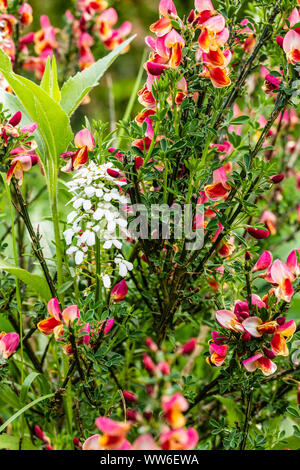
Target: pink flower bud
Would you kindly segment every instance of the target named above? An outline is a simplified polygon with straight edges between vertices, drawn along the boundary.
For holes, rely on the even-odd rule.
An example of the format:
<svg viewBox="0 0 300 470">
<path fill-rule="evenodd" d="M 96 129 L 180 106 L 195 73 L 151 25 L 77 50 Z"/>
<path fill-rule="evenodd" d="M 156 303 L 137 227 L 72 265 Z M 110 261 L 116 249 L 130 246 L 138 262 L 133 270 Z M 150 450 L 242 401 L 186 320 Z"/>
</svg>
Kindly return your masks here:
<svg viewBox="0 0 300 470">
<path fill-rule="evenodd" d="M 279 325 L 283 325 L 286 321 L 286 317 L 285 316 L 277 318 L 277 320 L 276 320 Z"/>
<path fill-rule="evenodd" d="M 263 239 L 267 238 L 270 234 L 270 232 L 266 230 L 260 229 L 256 229 L 252 227 L 248 227 L 247 231 L 253 238 L 258 239 Z"/>
<path fill-rule="evenodd" d="M 109 169 L 111 168 L 107 169 L 107 171 L 108 175 L 112 177 L 117 178 L 120 176 L 120 173 L 117 171 L 113 169 Z"/>
<path fill-rule="evenodd" d="M 243 342 L 249 342 L 251 340 L 251 336 L 250 333 L 247 332 L 243 334 L 242 339 Z"/>
<path fill-rule="evenodd" d="M 270 180 L 275 184 L 277 184 L 281 182 L 285 177 L 285 175 L 283 174 L 276 174 L 278 175 L 274 175 L 270 177 Z"/>
<path fill-rule="evenodd" d="M 37 438 L 43 441 L 44 441 L 45 436 L 41 428 L 37 425 L 35 425 L 34 428 L 34 432 Z"/>
<path fill-rule="evenodd" d="M 263 349 L 265 356 L 272 360 L 273 358 L 274 360 L 275 355 L 273 351 L 265 347 L 263 347 Z"/>
<path fill-rule="evenodd" d="M 80 449 L 82 448 L 82 445 L 77 437 L 74 437 L 73 439 L 73 443 L 75 448 Z"/>
<path fill-rule="evenodd" d="M 164 375 L 169 375 L 170 371 L 170 365 L 165 361 L 161 361 L 163 362 L 158 363 L 157 368 L 157 370 L 161 372 Z"/>
<path fill-rule="evenodd" d="M 137 420 L 139 416 L 139 411 L 136 409 L 127 409 L 126 412 L 126 418 L 131 421 L 137 421 Z"/>
<path fill-rule="evenodd" d="M 123 395 L 126 402 L 131 403 L 137 402 L 137 395 L 132 392 L 125 390 L 122 391 Z"/>
<path fill-rule="evenodd" d="M 157 352 L 159 348 L 158 347 L 156 343 L 149 337 L 147 337 L 145 341 L 146 344 L 149 349 L 154 352 Z"/>
<path fill-rule="evenodd" d="M 272 183 L 276 184 L 281 183 L 281 182 L 285 177 L 286 176 L 282 173 L 279 173 L 281 174 L 271 176 L 270 181 L 271 179 Z"/>
<path fill-rule="evenodd" d="M 197 342 L 197 338 L 191 338 L 191 339 L 177 350 L 177 353 L 180 355 L 187 355 L 191 354 L 194 350 L 196 346 Z"/>
<path fill-rule="evenodd" d="M 117 302 L 124 300 L 128 292 L 128 288 L 127 284 L 125 280 L 122 280 L 122 281 L 116 284 L 113 288 L 111 292 L 111 299 L 112 299 Z"/>
<path fill-rule="evenodd" d="M 283 48 L 283 42 L 284 38 L 281 36 L 277 36 L 276 39 L 277 44 L 282 48 Z"/>
<path fill-rule="evenodd" d="M 143 357 L 143 362 L 144 366 L 149 373 L 154 373 L 155 371 L 155 365 L 151 358 L 146 354 L 144 354 Z"/>
<path fill-rule="evenodd" d="M 53 451 L 54 450 L 52 446 L 49 444 L 48 443 L 45 447 L 45 450 L 49 450 Z"/>
<path fill-rule="evenodd" d="M 195 14 L 194 10 L 191 10 L 190 14 L 189 12 L 188 20 L 187 18 L 188 23 L 192 24 L 194 22 L 195 18 Z"/>
<path fill-rule="evenodd" d="M 248 261 L 251 259 L 251 253 L 248 251 L 246 251 L 245 254 L 245 260 Z"/>
<path fill-rule="evenodd" d="M 142 157 L 138 156 L 137 155 L 135 162 L 136 168 L 138 171 L 143 164 L 144 160 Z"/>
<path fill-rule="evenodd" d="M 11 118 L 9 121 L 9 124 L 15 127 L 15 126 L 19 124 L 22 118 L 22 114 L 21 111 L 17 111 Z"/>
</svg>

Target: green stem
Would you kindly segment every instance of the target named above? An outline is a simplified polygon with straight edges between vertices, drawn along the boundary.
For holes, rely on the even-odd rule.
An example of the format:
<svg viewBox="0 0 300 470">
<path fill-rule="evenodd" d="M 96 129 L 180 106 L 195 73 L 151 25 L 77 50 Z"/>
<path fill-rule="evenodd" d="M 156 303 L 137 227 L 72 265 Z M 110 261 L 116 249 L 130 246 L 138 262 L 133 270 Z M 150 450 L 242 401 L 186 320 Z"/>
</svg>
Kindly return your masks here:
<svg viewBox="0 0 300 470">
<path fill-rule="evenodd" d="M 156 142 L 156 138 L 158 134 L 159 126 L 160 125 L 159 121 L 156 121 L 153 136 L 152 140 L 147 154 L 145 158 L 142 166 L 141 169 L 142 170 L 145 168 L 152 154 Z"/>
<path fill-rule="evenodd" d="M 53 170 L 52 179 L 50 176 L 50 188 L 51 208 L 53 224 L 55 241 L 56 251 L 57 275 L 57 281 L 58 291 L 61 286 L 63 282 L 63 260 L 61 247 L 61 243 L 59 221 L 58 203 L 57 196 L 57 173 L 55 165 Z"/>
<path fill-rule="evenodd" d="M 100 299 L 101 287 L 101 250 L 100 241 L 97 235 L 96 237 L 95 253 L 96 257 L 96 283 L 95 300 L 97 303 Z"/>
<path fill-rule="evenodd" d="M 23 344 L 23 333 L 22 310 L 22 302 L 21 297 L 19 280 L 16 277 L 16 293 L 17 307 L 19 318 L 19 326 L 20 342 L 21 364 L 21 383 L 23 383 L 24 377 L 24 367 Z M 13 206 L 11 200 L 11 194 L 9 185 L 6 182 L 5 176 L 3 174 L 2 176 L 5 187 L 7 195 L 9 206 L 10 211 L 11 227 L 12 243 L 14 260 L 16 267 L 18 264 L 17 243 L 14 225 L 14 221 Z"/>
</svg>

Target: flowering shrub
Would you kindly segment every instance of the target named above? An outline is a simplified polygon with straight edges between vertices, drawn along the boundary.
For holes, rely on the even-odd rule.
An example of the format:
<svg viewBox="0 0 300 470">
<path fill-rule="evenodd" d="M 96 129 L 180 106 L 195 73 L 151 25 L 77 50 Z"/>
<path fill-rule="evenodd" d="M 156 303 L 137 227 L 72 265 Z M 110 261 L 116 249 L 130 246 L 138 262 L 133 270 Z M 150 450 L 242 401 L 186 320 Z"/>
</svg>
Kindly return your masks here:
<svg viewBox="0 0 300 470">
<path fill-rule="evenodd" d="M 45 14 L 40 17 L 41 30 L 32 31 L 33 10 L 29 2 L 0 0 L 0 159 L 1 181 L 0 285 L 0 367 L 0 449 L 87 450 L 129 450 L 300 449 L 299 289 L 300 263 L 299 233 L 300 213 L 299 123 L 300 7 L 295 0 L 261 2 L 196 0 L 190 12 L 184 3 L 161 0 L 145 38 L 147 53 L 143 58 L 123 120 L 114 123 L 114 87 L 109 88 L 110 123 L 83 117 L 84 105 L 94 100 L 90 93 L 119 54 L 128 53 L 123 60 L 131 60 L 131 21 L 119 22 L 113 2 L 81 0 L 65 13 L 65 25 L 59 30 Z M 134 117 L 135 102 L 140 109 Z"/>
</svg>

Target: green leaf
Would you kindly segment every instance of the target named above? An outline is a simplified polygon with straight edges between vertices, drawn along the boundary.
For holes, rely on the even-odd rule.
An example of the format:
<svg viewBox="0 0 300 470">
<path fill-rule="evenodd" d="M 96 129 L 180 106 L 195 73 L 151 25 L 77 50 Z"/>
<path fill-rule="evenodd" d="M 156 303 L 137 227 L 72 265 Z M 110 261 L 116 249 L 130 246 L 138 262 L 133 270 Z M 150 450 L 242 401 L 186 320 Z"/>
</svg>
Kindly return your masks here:
<svg viewBox="0 0 300 470">
<path fill-rule="evenodd" d="M 300 418 L 300 410 L 298 409 L 296 409 L 292 407 L 288 407 L 287 410 L 288 413 L 297 418 Z"/>
<path fill-rule="evenodd" d="M 0 102 L 3 104 L 4 108 L 8 110 L 13 115 L 18 111 L 22 111 L 22 119 L 20 125 L 23 127 L 32 123 L 32 119 L 25 109 L 24 107 L 16 96 L 0 88 Z M 42 137 L 38 129 L 32 134 L 42 154 L 46 153 L 45 152 L 45 148 Z"/>
<path fill-rule="evenodd" d="M 38 124 L 38 128 L 47 150 L 48 155 L 56 164 L 59 155 L 65 151 L 73 137 L 73 135 L 68 116 L 58 103 L 39 86 L 33 82 L 13 72 L 10 61 L 7 55 L 0 49 L 0 71 L 10 85 L 31 118 L 34 121 Z"/>
<path fill-rule="evenodd" d="M 238 405 L 231 399 L 220 396 L 216 396 L 216 397 L 224 406 L 226 410 L 228 422 L 229 426 L 231 427 L 235 426 L 235 422 L 243 423 L 242 422 L 243 418 L 243 414 L 240 409 L 239 405 Z"/>
<path fill-rule="evenodd" d="M 20 404 L 18 395 L 8 386 L 6 385 L 2 385 L 1 388 L 1 393 L 0 402 L 6 405 L 7 406 L 5 407 L 10 406 L 14 408 L 18 408 Z"/>
<path fill-rule="evenodd" d="M 42 275 L 34 274 L 30 273 L 24 269 L 18 267 L 11 264 L 6 261 L 0 259 L 0 270 L 3 270 L 13 275 L 23 282 L 29 287 L 42 297 L 42 298 L 46 303 L 52 296 L 49 287 L 46 281 Z"/>
<path fill-rule="evenodd" d="M 50 96 L 57 102 L 59 103 L 61 99 L 61 94 L 59 88 L 57 76 L 57 66 L 55 56 L 53 56 L 52 61 L 52 68 L 51 65 L 50 58 L 48 57 L 45 69 L 42 80 L 40 84 L 40 87 Z"/>
<path fill-rule="evenodd" d="M 48 95 L 51 95 L 51 83 L 50 79 L 51 71 L 50 57 L 48 56 L 46 63 L 45 70 L 41 81 L 40 86 Z"/>
<path fill-rule="evenodd" d="M 239 116 L 234 118 L 230 120 L 229 125 L 237 125 L 242 124 L 246 122 L 250 119 L 250 117 L 245 115 L 241 115 L 243 116 Z"/>
<path fill-rule="evenodd" d="M 37 449 L 32 443 L 30 438 L 28 437 L 23 437 L 20 441 L 20 437 L 10 436 L 12 435 L 2 434 L 4 435 L 0 435 L 0 449 L 17 450 L 37 450 Z"/>
<path fill-rule="evenodd" d="M 61 105 L 69 117 L 73 113 L 80 104 L 85 96 L 89 93 L 90 90 L 99 84 L 99 80 L 114 61 L 133 39 L 136 36 L 132 36 L 117 47 L 111 52 L 103 58 L 100 59 L 93 64 L 88 68 L 78 73 L 73 77 L 70 78 L 63 86 L 61 92 Z"/>
<path fill-rule="evenodd" d="M 52 393 L 38 398 L 34 400 L 20 409 L 13 415 L 1 426 L 0 427 L 0 433 L 4 431 L 8 425 L 14 421 L 14 420 L 20 416 L 26 411 L 34 406 L 38 403 L 46 399 L 50 398 L 54 396 L 54 393 Z"/>
<path fill-rule="evenodd" d="M 21 402 L 25 402 L 27 398 L 28 394 L 28 393 L 33 382 L 37 377 L 38 379 L 43 381 L 43 387 L 45 392 L 46 388 L 48 393 L 49 391 L 49 387 L 45 378 L 43 375 L 37 372 L 31 372 L 25 379 L 22 385 L 20 395 L 20 400 Z"/>
</svg>

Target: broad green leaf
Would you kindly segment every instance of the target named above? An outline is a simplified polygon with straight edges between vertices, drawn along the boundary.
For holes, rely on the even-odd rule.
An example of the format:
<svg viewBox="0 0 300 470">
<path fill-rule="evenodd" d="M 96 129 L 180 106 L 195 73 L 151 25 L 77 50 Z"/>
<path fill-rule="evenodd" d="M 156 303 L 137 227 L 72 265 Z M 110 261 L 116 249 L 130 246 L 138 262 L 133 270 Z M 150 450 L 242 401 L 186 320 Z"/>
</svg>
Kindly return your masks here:
<svg viewBox="0 0 300 470">
<path fill-rule="evenodd" d="M 50 58 L 48 57 L 45 69 L 42 80 L 40 84 L 40 87 L 50 96 L 57 102 L 59 103 L 61 99 L 61 94 L 59 88 L 57 76 L 57 66 L 55 56 L 53 56 L 52 61 L 52 66 L 51 63 Z"/>
<path fill-rule="evenodd" d="M 52 98 L 39 86 L 33 82 L 13 72 L 10 61 L 7 55 L 0 49 L 0 71 L 6 79 L 14 91 L 33 121 L 37 122 L 39 131 L 44 141 L 48 153 L 48 157 L 56 162 L 59 155 L 65 151 L 73 137 L 73 135 L 68 116 L 58 103 Z"/>
<path fill-rule="evenodd" d="M 45 68 L 43 76 L 41 81 L 40 86 L 48 95 L 51 95 L 51 83 L 50 78 L 51 70 L 50 57 L 47 58 L 47 59 Z"/>
<path fill-rule="evenodd" d="M 114 61 L 128 45 L 132 41 L 135 35 L 124 42 L 103 58 L 100 59 L 93 64 L 88 68 L 76 74 L 75 76 L 70 78 L 63 86 L 61 92 L 61 105 L 69 117 L 73 113 L 80 104 L 85 96 L 88 94 L 91 89 L 98 85 L 100 79 Z"/>
<path fill-rule="evenodd" d="M 61 99 L 61 93 L 59 87 L 57 75 L 57 66 L 55 56 L 53 55 L 52 61 L 51 80 L 51 95 L 54 100 L 59 103 L 60 103 Z"/>
<path fill-rule="evenodd" d="M 42 275 L 34 274 L 30 273 L 24 269 L 15 266 L 3 260 L 0 260 L 0 270 L 3 270 L 13 275 L 23 282 L 29 287 L 42 297 L 45 302 L 48 302 L 51 297 L 51 293 L 46 281 Z"/>
<path fill-rule="evenodd" d="M 8 109 L 13 116 L 17 111 L 22 111 L 22 118 L 20 126 L 24 127 L 32 123 L 33 121 L 29 114 L 27 112 L 22 104 L 16 96 L 0 88 L 0 101 L 3 105 L 4 109 Z M 32 134 L 42 154 L 46 153 L 45 152 L 45 147 L 43 141 L 38 129 Z"/>
<path fill-rule="evenodd" d="M 20 416 L 26 411 L 34 406 L 40 402 L 46 399 L 50 398 L 54 396 L 54 393 L 52 393 L 38 398 L 34 400 L 20 409 L 6 421 L 5 422 L 4 424 L 0 426 L 0 433 L 4 431 L 9 424 L 11 423 Z"/>
<path fill-rule="evenodd" d="M 0 435 L 0 449 L 17 450 L 37 450 L 37 449 L 32 443 L 30 438 L 25 436 L 25 438 L 24 436 L 20 442 L 20 437 L 13 436 L 5 434 L 1 434 L 3 435 Z"/>
</svg>

